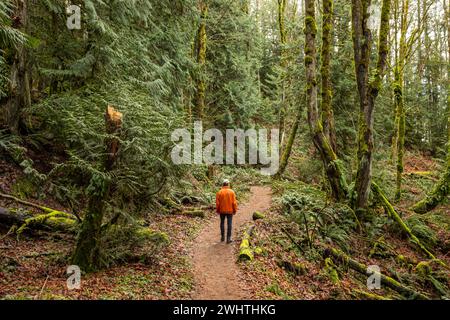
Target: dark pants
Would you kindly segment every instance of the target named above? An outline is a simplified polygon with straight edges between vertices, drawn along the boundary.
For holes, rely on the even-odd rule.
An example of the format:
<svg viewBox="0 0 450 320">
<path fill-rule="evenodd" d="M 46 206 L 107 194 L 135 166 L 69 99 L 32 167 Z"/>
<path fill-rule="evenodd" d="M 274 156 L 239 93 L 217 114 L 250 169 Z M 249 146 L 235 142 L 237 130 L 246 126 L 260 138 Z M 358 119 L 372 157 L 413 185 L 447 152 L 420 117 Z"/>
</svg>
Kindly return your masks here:
<svg viewBox="0 0 450 320">
<path fill-rule="evenodd" d="M 227 218 L 227 240 L 229 240 L 231 239 L 232 229 L 232 223 L 233 215 L 231 214 L 220 214 L 220 222 L 221 236 L 223 240 L 225 236 L 225 228 L 224 221 L 225 223 L 225 218 Z"/>
</svg>

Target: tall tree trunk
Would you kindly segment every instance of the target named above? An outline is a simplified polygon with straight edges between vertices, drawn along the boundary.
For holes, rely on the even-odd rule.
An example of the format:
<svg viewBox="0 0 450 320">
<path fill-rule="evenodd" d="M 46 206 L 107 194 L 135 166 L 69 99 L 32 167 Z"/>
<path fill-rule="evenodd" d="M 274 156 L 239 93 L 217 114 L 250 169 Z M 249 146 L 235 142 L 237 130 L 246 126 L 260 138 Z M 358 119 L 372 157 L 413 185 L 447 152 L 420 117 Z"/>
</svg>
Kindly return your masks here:
<svg viewBox="0 0 450 320">
<path fill-rule="evenodd" d="M 196 58 L 198 66 L 198 70 L 196 82 L 196 88 L 194 104 L 194 115 L 195 119 L 200 120 L 203 118 L 205 107 L 206 88 L 205 75 L 206 54 L 207 46 L 206 21 L 208 13 L 208 6 L 205 0 L 200 0 L 200 25 L 199 23 L 196 39 Z"/>
<path fill-rule="evenodd" d="M 101 177 L 92 176 L 91 179 L 91 184 L 95 185 L 96 189 L 89 198 L 87 211 L 82 223 L 81 230 L 78 236 L 77 243 L 72 258 L 72 263 L 79 266 L 81 270 L 88 272 L 96 270 L 99 266 L 100 252 L 99 243 L 102 233 L 102 224 L 104 213 L 104 209 L 105 203 L 109 197 L 110 191 L 110 182 Z M 117 135 L 120 131 L 122 123 L 122 114 L 118 112 L 112 107 L 108 105 L 105 116 L 106 132 L 110 135 Z M 113 168 L 119 148 L 119 142 L 117 138 L 107 138 L 105 142 L 106 152 L 103 167 L 104 172 L 109 172 Z"/>
<path fill-rule="evenodd" d="M 378 50 L 378 59 L 375 71 L 371 81 L 369 83 L 369 66 L 372 40 L 372 36 L 368 24 L 370 0 L 352 0 L 352 22 L 355 68 L 360 104 L 358 141 L 358 150 L 357 152 L 358 164 L 357 174 L 355 184 L 356 198 L 355 209 L 364 210 L 367 208 L 372 173 L 373 141 L 373 115 L 375 102 L 381 87 L 382 79 L 384 74 L 388 51 L 388 43 L 390 8 L 391 0 L 383 0 L 382 4 Z"/>
<path fill-rule="evenodd" d="M 9 97 L 5 106 L 5 125 L 12 133 L 17 134 L 19 133 L 20 116 L 22 109 L 27 108 L 31 106 L 30 73 L 27 44 L 25 43 L 19 43 L 15 51 L 13 62 L 11 69 L 10 84 Z M 13 21 L 13 27 L 26 33 L 28 28 L 28 0 L 16 0 Z"/>
<path fill-rule="evenodd" d="M 395 199 L 398 201 L 401 197 L 401 192 L 403 169 L 404 146 L 405 142 L 406 117 L 403 94 L 404 88 L 403 71 L 400 71 L 398 67 L 396 67 L 395 70 L 394 95 L 396 111 L 396 117 L 398 120 L 396 132 L 397 133 L 396 144 L 397 142 L 396 151 L 397 160 L 396 173 L 396 190 Z"/>
<path fill-rule="evenodd" d="M 285 25 L 285 15 L 287 0 L 278 0 L 278 23 L 280 35 L 280 48 L 281 46 L 280 62 L 282 70 L 281 78 L 282 86 L 281 98 L 279 110 L 279 129 L 280 133 L 279 144 L 282 147 L 284 138 L 285 132 L 286 110 L 287 112 L 286 97 L 286 91 L 285 80 L 287 63 L 286 56 L 285 48 L 287 41 L 287 37 Z"/>
<path fill-rule="evenodd" d="M 275 179 L 277 179 L 281 177 L 285 171 L 286 167 L 287 167 L 290 156 L 292 152 L 292 148 L 296 137 L 300 122 L 302 113 L 302 109 L 300 105 L 299 105 L 295 121 L 293 125 L 288 139 L 285 147 L 283 151 L 281 156 L 279 169 L 276 175 L 275 174 Z"/>
<path fill-rule="evenodd" d="M 305 60 L 306 82 L 306 101 L 308 113 L 308 121 L 314 145 L 319 152 L 329 181 L 333 198 L 339 201 L 345 199 L 347 195 L 347 188 L 343 174 L 336 155 L 324 133 L 319 111 L 318 108 L 318 88 L 316 76 L 316 47 L 315 42 L 317 30 L 315 16 L 315 5 L 314 0 L 305 0 Z"/>
<path fill-rule="evenodd" d="M 321 108 L 322 118 L 324 134 L 329 140 L 331 146 L 334 152 L 337 153 L 335 125 L 332 104 L 332 94 L 330 74 L 331 49 L 333 22 L 333 0 L 323 0 L 322 27 L 322 48 L 321 53 L 322 63 L 321 70 L 322 80 L 321 97 L 322 95 Z"/>
<path fill-rule="evenodd" d="M 396 154 L 397 158 L 396 175 L 396 190 L 395 199 L 398 201 L 401 197 L 401 192 L 403 169 L 404 146 L 405 142 L 406 116 L 403 93 L 404 91 L 404 73 L 405 71 L 408 47 L 407 42 L 408 21 L 409 7 L 409 0 L 402 0 L 400 31 L 401 30 L 399 45 L 396 63 L 396 67 L 394 69 L 394 95 L 396 111 L 396 123 L 397 127 L 395 131 L 397 135 L 396 142 Z"/>
</svg>

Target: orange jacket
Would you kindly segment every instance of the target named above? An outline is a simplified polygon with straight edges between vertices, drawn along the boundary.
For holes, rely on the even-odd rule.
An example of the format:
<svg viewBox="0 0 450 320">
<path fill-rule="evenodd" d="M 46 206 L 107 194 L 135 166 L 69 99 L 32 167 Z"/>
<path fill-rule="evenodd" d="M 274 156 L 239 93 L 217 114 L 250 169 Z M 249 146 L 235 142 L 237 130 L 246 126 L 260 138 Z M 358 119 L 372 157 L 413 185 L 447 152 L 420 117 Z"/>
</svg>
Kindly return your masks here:
<svg viewBox="0 0 450 320">
<path fill-rule="evenodd" d="M 221 190 L 216 194 L 216 212 L 222 214 L 235 214 L 237 211 L 237 205 L 236 196 L 233 190 L 228 186 L 223 186 Z"/>
</svg>

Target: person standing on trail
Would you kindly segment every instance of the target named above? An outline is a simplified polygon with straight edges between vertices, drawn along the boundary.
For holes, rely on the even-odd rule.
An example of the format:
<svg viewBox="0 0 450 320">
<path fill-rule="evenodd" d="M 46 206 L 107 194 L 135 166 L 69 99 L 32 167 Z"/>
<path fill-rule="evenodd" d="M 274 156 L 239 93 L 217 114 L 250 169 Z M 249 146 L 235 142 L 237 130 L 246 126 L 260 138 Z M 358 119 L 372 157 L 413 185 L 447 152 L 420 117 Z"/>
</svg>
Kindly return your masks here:
<svg viewBox="0 0 450 320">
<path fill-rule="evenodd" d="M 227 243 L 231 243 L 232 241 L 231 237 L 232 233 L 232 221 L 233 215 L 235 215 L 237 211 L 237 203 L 236 196 L 234 192 L 230 187 L 230 183 L 228 179 L 224 179 L 222 189 L 216 193 L 216 211 L 220 216 L 221 242 L 225 241 L 225 227 L 224 223 L 227 218 Z"/>
</svg>

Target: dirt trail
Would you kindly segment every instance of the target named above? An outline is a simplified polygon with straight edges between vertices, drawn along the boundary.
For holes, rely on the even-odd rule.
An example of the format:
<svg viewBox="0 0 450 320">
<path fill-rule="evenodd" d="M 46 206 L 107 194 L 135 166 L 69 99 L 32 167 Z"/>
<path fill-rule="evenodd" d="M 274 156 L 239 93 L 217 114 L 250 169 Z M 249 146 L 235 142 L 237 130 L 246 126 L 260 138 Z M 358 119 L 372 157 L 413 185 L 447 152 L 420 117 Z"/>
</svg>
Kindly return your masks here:
<svg viewBox="0 0 450 320">
<path fill-rule="evenodd" d="M 220 242 L 219 216 L 215 216 L 205 227 L 196 239 L 193 251 L 194 275 L 196 286 L 192 298 L 200 300 L 238 300 L 247 298 L 247 293 L 240 280 L 240 270 L 236 263 L 237 258 L 234 252 L 234 247 L 239 246 L 239 242 L 236 241 L 230 244 Z M 251 188 L 251 194 L 247 202 L 238 204 L 238 212 L 233 219 L 233 239 L 238 240 L 242 237 L 237 233 L 241 226 L 252 219 L 252 215 L 255 210 L 263 211 L 269 208 L 271 203 L 271 188 L 256 186 Z"/>
</svg>

